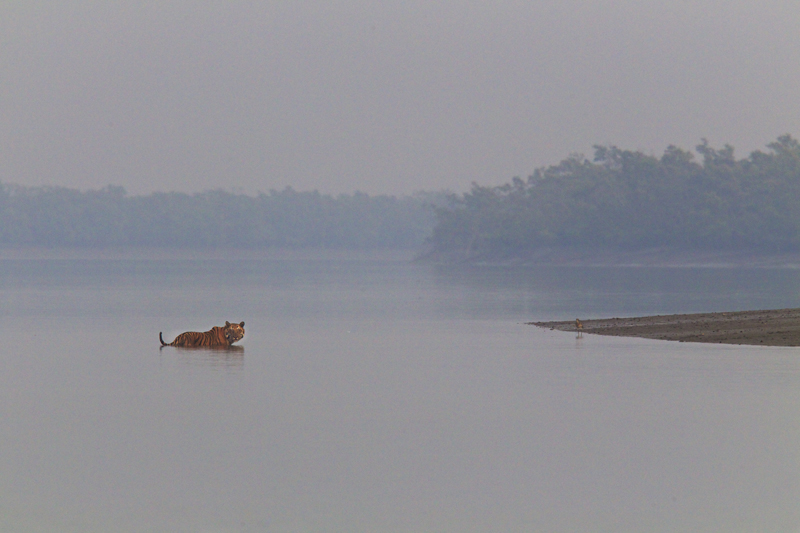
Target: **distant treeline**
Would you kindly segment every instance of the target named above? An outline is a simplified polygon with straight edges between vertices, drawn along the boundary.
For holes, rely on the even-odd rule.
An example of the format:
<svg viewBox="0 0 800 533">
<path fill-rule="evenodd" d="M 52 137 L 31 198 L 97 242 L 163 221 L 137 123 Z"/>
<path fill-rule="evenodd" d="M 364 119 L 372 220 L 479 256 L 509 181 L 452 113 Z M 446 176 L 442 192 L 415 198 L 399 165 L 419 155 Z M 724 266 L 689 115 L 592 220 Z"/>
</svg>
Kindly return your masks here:
<svg viewBox="0 0 800 533">
<path fill-rule="evenodd" d="M 431 205 L 442 200 L 445 195 L 438 193 L 420 193 L 405 197 L 372 196 L 362 193 L 334 196 L 311 192 L 298 192 L 290 188 L 251 196 L 216 190 L 196 194 L 156 193 L 145 196 L 128 196 L 122 187 L 113 186 L 84 192 L 60 187 L 27 187 L 0 183 L 0 245 L 10 246 L 87 247 L 127 246 L 199 248 L 342 248 L 347 249 L 418 248 L 430 234 L 435 219 Z"/>
<path fill-rule="evenodd" d="M 800 144 L 788 134 L 768 145 L 769 152 L 755 151 L 746 158 L 737 160 L 730 144 L 715 150 L 704 140 L 696 149 L 703 161 L 696 162 L 692 153 L 670 145 L 660 158 L 637 151 L 622 150 L 614 146 L 596 146 L 593 161 L 577 156 L 569 157 L 557 165 L 537 170 L 526 180 L 515 178 L 509 183 L 495 187 L 473 186 L 469 194 L 451 195 L 449 206 L 437 208 L 437 222 L 428 245 L 432 256 L 447 259 L 514 258 L 534 254 L 538 250 L 550 247 L 633 250 L 658 247 L 692 250 L 749 250 L 769 252 L 800 251 Z"/>
</svg>

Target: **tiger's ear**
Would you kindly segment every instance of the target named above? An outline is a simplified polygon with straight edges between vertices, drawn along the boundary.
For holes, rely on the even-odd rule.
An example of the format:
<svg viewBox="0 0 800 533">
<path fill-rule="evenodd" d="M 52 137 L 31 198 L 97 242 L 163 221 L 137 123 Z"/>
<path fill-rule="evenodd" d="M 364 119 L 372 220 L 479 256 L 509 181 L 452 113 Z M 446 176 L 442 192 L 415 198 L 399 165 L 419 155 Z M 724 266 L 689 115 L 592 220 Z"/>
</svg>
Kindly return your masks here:
<svg viewBox="0 0 800 533">
<path fill-rule="evenodd" d="M 241 327 L 244 327 L 245 323 L 243 320 L 240 324 Z"/>
<path fill-rule="evenodd" d="M 229 327 L 231 325 L 230 322 L 226 321 L 225 324 L 226 327 Z"/>
</svg>

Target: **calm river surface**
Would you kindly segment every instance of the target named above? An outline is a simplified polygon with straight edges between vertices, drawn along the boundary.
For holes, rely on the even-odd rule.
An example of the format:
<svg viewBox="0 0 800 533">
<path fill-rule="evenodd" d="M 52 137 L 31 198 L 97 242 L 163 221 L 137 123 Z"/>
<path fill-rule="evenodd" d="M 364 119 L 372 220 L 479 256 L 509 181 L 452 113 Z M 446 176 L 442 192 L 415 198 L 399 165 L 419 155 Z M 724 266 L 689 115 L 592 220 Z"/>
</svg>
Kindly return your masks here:
<svg viewBox="0 0 800 533">
<path fill-rule="evenodd" d="M 800 269 L 469 267 L 447 268 L 409 263 L 404 257 L 339 256 L 231 259 L 141 258 L 113 259 L 0 258 L 0 531 L 548 531 L 797 531 L 800 526 L 800 349 L 697 345 L 563 333 L 522 325 L 525 321 L 766 308 L 800 307 Z M 247 321 L 242 352 L 159 350 L 158 331 L 168 340 L 184 330 L 206 330 L 225 321 Z"/>
</svg>

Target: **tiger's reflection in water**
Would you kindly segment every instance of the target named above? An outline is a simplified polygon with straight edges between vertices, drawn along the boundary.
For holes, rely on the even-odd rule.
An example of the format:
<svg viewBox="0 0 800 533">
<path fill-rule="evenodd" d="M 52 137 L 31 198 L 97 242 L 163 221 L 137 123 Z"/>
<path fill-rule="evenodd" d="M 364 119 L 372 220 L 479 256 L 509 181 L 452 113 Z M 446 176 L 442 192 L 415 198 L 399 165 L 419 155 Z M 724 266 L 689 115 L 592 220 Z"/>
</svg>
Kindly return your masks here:
<svg viewBox="0 0 800 533">
<path fill-rule="evenodd" d="M 192 367 L 205 367 L 214 370 L 221 370 L 238 372 L 244 369 L 244 361 L 245 349 L 241 346 L 231 346 L 229 347 L 202 347 L 180 348 L 177 351 L 177 361 L 182 364 Z"/>
</svg>

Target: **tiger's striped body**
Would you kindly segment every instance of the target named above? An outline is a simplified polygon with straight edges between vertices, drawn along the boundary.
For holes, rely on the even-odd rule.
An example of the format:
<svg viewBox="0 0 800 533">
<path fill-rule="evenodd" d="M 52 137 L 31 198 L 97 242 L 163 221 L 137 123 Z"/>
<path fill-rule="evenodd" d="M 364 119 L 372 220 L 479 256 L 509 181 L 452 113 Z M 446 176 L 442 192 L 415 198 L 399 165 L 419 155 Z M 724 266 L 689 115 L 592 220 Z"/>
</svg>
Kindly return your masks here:
<svg viewBox="0 0 800 533">
<path fill-rule="evenodd" d="M 164 343 L 161 331 L 159 334 L 160 341 L 162 346 L 188 347 L 229 347 L 243 338 L 245 332 L 244 328 L 245 322 L 243 321 L 238 324 L 232 324 L 226 321 L 225 327 L 214 327 L 210 330 L 205 332 L 186 332 L 179 335 L 170 343 Z"/>
</svg>

